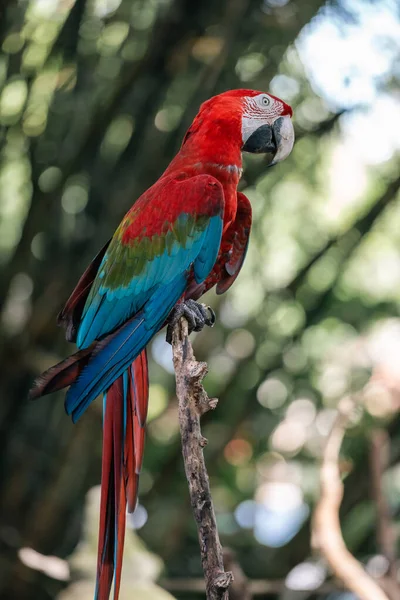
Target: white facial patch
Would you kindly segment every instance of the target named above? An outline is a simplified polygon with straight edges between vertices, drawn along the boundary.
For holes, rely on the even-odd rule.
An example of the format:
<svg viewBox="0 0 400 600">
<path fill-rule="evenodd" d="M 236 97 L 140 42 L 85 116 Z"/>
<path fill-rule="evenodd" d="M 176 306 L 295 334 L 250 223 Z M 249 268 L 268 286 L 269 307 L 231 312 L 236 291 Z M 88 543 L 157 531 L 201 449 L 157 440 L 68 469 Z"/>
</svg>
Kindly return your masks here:
<svg viewBox="0 0 400 600">
<path fill-rule="evenodd" d="M 242 140 L 244 145 L 251 135 L 260 127 L 265 124 L 271 125 L 277 117 L 281 115 L 282 109 L 282 104 L 267 94 L 260 94 L 253 97 L 247 97 L 245 101 L 242 119 Z"/>
</svg>

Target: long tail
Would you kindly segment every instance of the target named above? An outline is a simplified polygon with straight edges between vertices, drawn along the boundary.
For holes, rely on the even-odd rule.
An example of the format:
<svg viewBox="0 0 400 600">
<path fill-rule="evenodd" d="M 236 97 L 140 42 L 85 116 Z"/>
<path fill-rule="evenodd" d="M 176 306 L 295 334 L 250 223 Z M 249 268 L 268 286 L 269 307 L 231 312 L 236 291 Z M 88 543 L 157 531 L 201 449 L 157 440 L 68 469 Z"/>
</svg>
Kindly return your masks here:
<svg viewBox="0 0 400 600">
<path fill-rule="evenodd" d="M 125 526 L 126 507 L 131 513 L 135 508 L 137 498 L 138 480 L 143 458 L 145 425 L 148 402 L 148 371 L 146 350 L 144 350 L 131 365 L 111 386 L 104 397 L 103 454 L 98 559 L 97 578 L 95 600 L 108 600 L 114 577 L 114 599 L 118 598 L 121 576 Z"/>
<path fill-rule="evenodd" d="M 32 399 L 69 385 L 64 407 L 75 423 L 97 395 L 105 391 L 101 506 L 98 559 L 98 568 L 95 600 L 108 600 L 114 577 L 114 600 L 118 598 L 122 565 L 126 505 L 131 512 L 136 505 L 138 477 L 143 459 L 144 431 L 148 401 L 148 377 L 145 347 L 164 323 L 171 310 L 181 296 L 187 283 L 186 274 L 182 273 L 161 287 L 157 288 L 141 310 L 113 332 L 55 366 L 38 379 L 30 394 Z M 81 283 L 85 294 L 87 289 L 85 275 Z M 72 322 L 71 336 L 75 335 Z"/>
<path fill-rule="evenodd" d="M 125 520 L 126 510 L 133 512 L 136 506 L 139 476 L 143 460 L 146 418 L 148 406 L 149 387 L 147 354 L 145 348 L 119 378 L 114 381 L 104 396 L 103 423 L 103 445 L 100 518 L 97 577 L 95 600 L 108 600 L 114 577 L 114 600 L 118 598 L 120 585 L 125 529 Z M 35 399 L 73 384 L 88 364 L 96 344 L 92 347 L 78 352 L 53 367 L 37 379 L 30 393 L 30 398 Z"/>
</svg>

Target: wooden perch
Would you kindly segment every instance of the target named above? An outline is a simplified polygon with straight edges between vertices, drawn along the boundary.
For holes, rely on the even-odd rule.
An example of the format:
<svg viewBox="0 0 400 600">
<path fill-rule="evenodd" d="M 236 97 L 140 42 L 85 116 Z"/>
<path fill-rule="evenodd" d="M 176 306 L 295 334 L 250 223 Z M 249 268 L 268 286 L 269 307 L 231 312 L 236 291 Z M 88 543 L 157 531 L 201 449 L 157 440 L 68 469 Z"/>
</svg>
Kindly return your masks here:
<svg viewBox="0 0 400 600">
<path fill-rule="evenodd" d="M 188 325 L 186 320 L 182 317 L 174 328 L 172 341 L 173 357 L 176 379 L 176 387 L 179 404 L 179 420 L 182 443 L 182 449 L 185 471 L 189 487 L 191 503 L 198 531 L 202 563 L 206 585 L 206 594 L 207 600 L 229 600 L 228 588 L 233 578 L 232 572 L 224 572 L 223 557 L 210 490 L 209 480 L 202 450 L 208 441 L 201 435 L 200 418 L 207 411 L 215 408 L 217 404 L 217 399 L 210 399 L 202 386 L 202 381 L 207 372 L 207 364 L 195 360 L 192 347 L 188 337 Z"/>
<path fill-rule="evenodd" d="M 343 399 L 339 405 L 339 413 L 328 437 L 323 455 L 323 459 L 320 474 L 320 498 L 314 512 L 312 528 L 312 538 L 313 546 L 323 554 L 335 575 L 343 582 L 344 586 L 353 592 L 361 600 L 388 600 L 388 597 L 374 579 L 367 573 L 359 562 L 349 551 L 345 545 L 340 528 L 339 511 L 343 495 L 343 486 L 340 474 L 339 459 L 341 446 L 349 418 L 354 409 L 354 402 L 349 399 Z"/>
</svg>

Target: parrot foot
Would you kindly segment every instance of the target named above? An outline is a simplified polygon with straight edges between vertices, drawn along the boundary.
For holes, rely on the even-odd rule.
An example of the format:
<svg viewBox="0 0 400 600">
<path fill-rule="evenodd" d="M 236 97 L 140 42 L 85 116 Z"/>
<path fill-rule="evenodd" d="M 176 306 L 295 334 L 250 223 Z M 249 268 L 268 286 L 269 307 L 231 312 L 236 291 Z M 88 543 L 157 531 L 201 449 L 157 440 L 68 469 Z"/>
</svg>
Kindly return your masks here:
<svg viewBox="0 0 400 600">
<path fill-rule="evenodd" d="M 205 325 L 212 327 L 214 326 L 216 319 L 215 313 L 210 307 L 190 299 L 179 303 L 174 307 L 169 316 L 167 321 L 168 323 L 167 327 L 166 340 L 168 343 L 172 344 L 172 335 L 174 327 L 181 317 L 185 317 L 188 322 L 189 330 L 189 334 L 193 331 L 201 331 Z"/>
</svg>

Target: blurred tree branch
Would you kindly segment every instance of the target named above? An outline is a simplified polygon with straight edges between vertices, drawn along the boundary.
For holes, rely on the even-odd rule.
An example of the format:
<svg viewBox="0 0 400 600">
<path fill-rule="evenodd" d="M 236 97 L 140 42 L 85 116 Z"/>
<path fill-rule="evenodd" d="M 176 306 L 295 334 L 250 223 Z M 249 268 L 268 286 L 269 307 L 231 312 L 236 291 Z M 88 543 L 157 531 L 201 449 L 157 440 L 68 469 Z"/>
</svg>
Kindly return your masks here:
<svg viewBox="0 0 400 600">
<path fill-rule="evenodd" d="M 175 130 L 171 135 L 167 145 L 168 154 L 176 151 L 185 133 L 196 113 L 200 104 L 214 93 L 217 83 L 229 54 L 234 49 L 237 33 L 249 11 L 254 3 L 254 0 L 236 0 L 226 3 L 223 25 L 225 33 L 221 49 L 211 62 L 204 67 L 200 73 L 196 86 L 188 102 L 179 124 Z"/>
<path fill-rule="evenodd" d="M 55 52 L 62 51 L 64 60 L 68 62 L 74 60 L 77 54 L 78 43 L 79 39 L 80 29 L 86 9 L 87 0 L 75 0 L 63 25 L 60 30 L 59 34 L 53 46 L 51 54 Z"/>
<path fill-rule="evenodd" d="M 390 463 L 390 438 L 388 432 L 383 429 L 379 428 L 374 430 L 371 435 L 370 448 L 371 490 L 377 514 L 377 530 L 376 534 L 379 551 L 387 560 L 388 567 L 387 574 L 382 580 L 381 584 L 391 599 L 394 600 L 400 598 L 400 586 L 398 580 L 398 564 L 396 550 L 396 534 L 394 526 L 392 522 L 389 506 L 383 490 L 383 476 Z"/>
<path fill-rule="evenodd" d="M 232 580 L 232 573 L 224 571 L 223 555 L 218 533 L 208 477 L 203 454 L 203 449 L 208 441 L 201 435 L 200 422 L 200 417 L 206 412 L 215 408 L 217 403 L 217 399 L 210 399 L 206 393 L 201 383 L 207 372 L 207 365 L 196 361 L 188 335 L 188 325 L 186 319 L 180 319 L 173 331 L 173 359 L 176 377 L 176 387 L 179 404 L 179 420 L 182 442 L 182 450 L 186 475 L 188 483 L 192 507 L 198 530 L 202 564 L 206 583 L 207 600 L 229 600 L 228 588 Z"/>
<path fill-rule="evenodd" d="M 286 289 L 290 290 L 294 295 L 300 285 L 306 278 L 310 270 L 316 262 L 326 254 L 331 248 L 336 247 L 346 248 L 347 252 L 343 258 L 347 258 L 358 244 L 363 235 L 369 231 L 377 219 L 383 212 L 389 203 L 396 199 L 396 196 L 400 188 L 400 176 L 389 183 L 383 193 L 367 211 L 364 215 L 360 216 L 345 232 L 330 240 L 314 255 L 309 260 L 299 271 L 295 277 L 288 285 Z M 353 235 L 356 231 L 357 236 Z"/>
<path fill-rule="evenodd" d="M 365 571 L 361 565 L 349 551 L 345 545 L 341 531 L 339 511 L 343 495 L 343 484 L 341 480 L 339 461 L 340 449 L 348 422 L 355 407 L 354 400 L 345 397 L 339 404 L 339 412 L 326 441 L 320 473 L 320 498 L 315 508 L 312 523 L 312 546 L 321 552 L 328 562 L 335 575 L 344 583 L 345 587 L 354 592 L 360 600 L 390 600 L 373 578 Z"/>
</svg>

